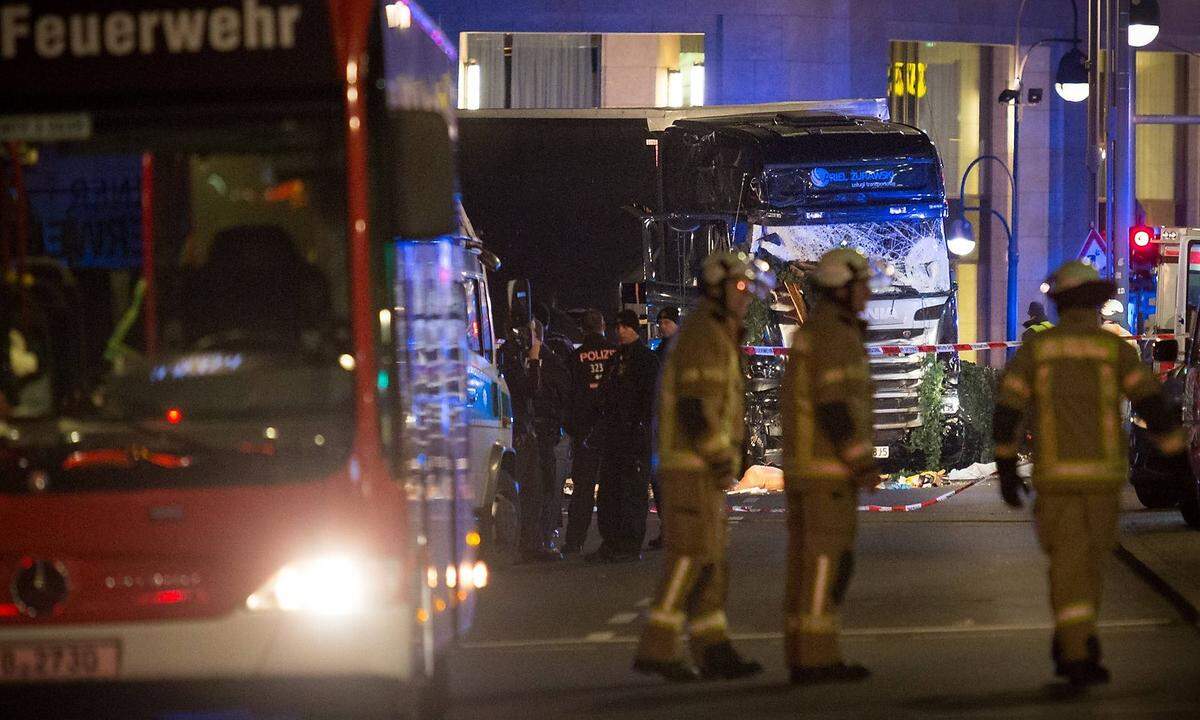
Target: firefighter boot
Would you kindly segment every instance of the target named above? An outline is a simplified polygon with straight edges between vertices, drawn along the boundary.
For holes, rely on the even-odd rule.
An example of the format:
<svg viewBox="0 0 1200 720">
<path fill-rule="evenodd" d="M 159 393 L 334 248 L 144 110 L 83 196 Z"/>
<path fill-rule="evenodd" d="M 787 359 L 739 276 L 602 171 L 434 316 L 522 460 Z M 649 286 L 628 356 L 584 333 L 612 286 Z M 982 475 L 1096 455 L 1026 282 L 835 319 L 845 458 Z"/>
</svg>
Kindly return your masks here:
<svg viewBox="0 0 1200 720">
<path fill-rule="evenodd" d="M 761 672 L 763 668 L 759 662 L 742 658 L 732 646 L 728 640 L 704 648 L 702 664 L 700 670 L 702 676 L 706 679 L 721 679 L 734 680 L 752 676 Z"/>
<path fill-rule="evenodd" d="M 1071 685 L 1078 687 L 1107 683 L 1110 679 L 1110 673 L 1100 662 L 1100 648 L 1098 638 L 1092 635 L 1087 641 L 1088 659 L 1081 661 L 1069 662 L 1061 664 L 1062 672 L 1067 678 Z"/>
<path fill-rule="evenodd" d="M 639 673 L 649 675 L 658 675 L 669 682 L 680 683 L 698 681 L 701 677 L 700 672 L 686 660 L 680 659 L 665 661 L 652 660 L 639 657 L 635 659 L 632 668 Z"/>
</svg>

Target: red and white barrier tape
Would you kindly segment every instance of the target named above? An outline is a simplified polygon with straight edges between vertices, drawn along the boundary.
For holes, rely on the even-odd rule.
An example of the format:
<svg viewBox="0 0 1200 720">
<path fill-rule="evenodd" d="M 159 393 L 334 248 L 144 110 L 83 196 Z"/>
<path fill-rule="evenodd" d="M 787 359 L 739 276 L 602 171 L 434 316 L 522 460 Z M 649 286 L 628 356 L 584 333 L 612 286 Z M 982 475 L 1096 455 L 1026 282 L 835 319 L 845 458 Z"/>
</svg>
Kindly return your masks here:
<svg viewBox="0 0 1200 720">
<path fill-rule="evenodd" d="M 903 505 L 886 506 L 874 505 L 868 505 L 858 506 L 857 510 L 861 512 L 909 512 L 924 509 L 936 504 L 944 501 L 968 489 L 979 482 L 979 480 L 973 480 L 965 485 L 931 499 L 918 503 Z"/>
<path fill-rule="evenodd" d="M 874 357 L 887 356 L 899 356 L 928 353 L 961 352 L 984 350 L 994 350 L 1019 347 L 1022 343 L 1017 341 L 911 345 L 867 345 L 867 355 Z M 749 356 L 765 356 L 786 357 L 790 348 L 779 346 L 743 346 L 742 351 Z M 1162 339 L 1182 339 L 1187 336 L 1172 334 L 1131 335 L 1127 339 L 1142 341 Z"/>
</svg>

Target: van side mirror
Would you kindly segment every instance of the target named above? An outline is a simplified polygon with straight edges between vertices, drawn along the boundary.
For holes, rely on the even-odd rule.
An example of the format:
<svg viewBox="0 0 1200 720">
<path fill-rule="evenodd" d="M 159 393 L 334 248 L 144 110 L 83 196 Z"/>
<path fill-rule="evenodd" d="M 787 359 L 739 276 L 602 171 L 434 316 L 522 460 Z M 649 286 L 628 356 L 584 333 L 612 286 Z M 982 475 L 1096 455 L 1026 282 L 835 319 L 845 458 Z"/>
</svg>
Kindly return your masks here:
<svg viewBox="0 0 1200 720">
<path fill-rule="evenodd" d="M 1152 350 L 1152 357 L 1155 362 L 1174 362 L 1177 360 L 1179 353 L 1178 341 L 1174 339 L 1156 340 Z"/>
</svg>

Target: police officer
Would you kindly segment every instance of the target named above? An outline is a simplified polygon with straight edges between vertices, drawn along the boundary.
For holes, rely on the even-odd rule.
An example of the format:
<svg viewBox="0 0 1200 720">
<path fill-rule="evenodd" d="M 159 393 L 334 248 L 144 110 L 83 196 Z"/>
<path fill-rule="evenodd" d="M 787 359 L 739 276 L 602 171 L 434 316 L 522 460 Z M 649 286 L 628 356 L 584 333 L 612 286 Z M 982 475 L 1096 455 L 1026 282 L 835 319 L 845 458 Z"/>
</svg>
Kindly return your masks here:
<svg viewBox="0 0 1200 720">
<path fill-rule="evenodd" d="M 651 426 L 655 388 L 658 374 L 658 359 L 640 338 L 638 314 L 628 309 L 617 314 L 616 323 L 620 345 L 600 389 L 602 405 L 601 416 L 590 442 L 601 449 L 599 489 L 597 500 L 598 524 L 602 540 L 601 548 L 586 557 L 591 562 L 622 562 L 640 559 L 646 528 L 651 455 Z"/>
<path fill-rule="evenodd" d="M 600 458 L 598 448 L 589 447 L 585 441 L 594 428 L 600 410 L 600 386 L 617 350 L 616 346 L 607 340 L 604 316 L 598 310 L 589 309 L 582 318 L 583 339 L 581 346 L 573 351 L 571 369 L 572 400 L 567 427 L 572 440 L 572 457 L 571 474 L 574 490 L 569 506 L 565 543 L 562 549 L 564 554 L 579 553 L 582 549 L 591 523 Z"/>
<path fill-rule="evenodd" d="M 544 342 L 542 324 L 536 319 L 520 329 L 502 346 L 504 374 L 512 394 L 514 413 L 514 440 L 521 518 L 519 558 L 522 562 L 560 560 L 563 556 L 553 545 L 552 539 L 561 513 L 560 496 L 561 488 L 557 482 L 555 448 L 562 436 L 562 426 L 569 397 L 569 381 L 565 364 Z"/>
<path fill-rule="evenodd" d="M 660 342 L 654 350 L 659 361 L 660 372 L 665 365 L 672 338 L 677 334 L 679 326 L 680 314 L 679 308 L 672 306 L 666 306 L 659 310 L 657 317 L 658 335 Z M 651 472 L 651 486 L 655 509 L 660 522 L 660 534 L 648 543 L 649 548 L 655 550 L 662 549 L 664 542 L 661 531 L 662 523 L 662 510 L 661 491 L 658 472 Z"/>
<path fill-rule="evenodd" d="M 820 295 L 812 315 L 796 333 L 781 387 L 785 482 L 788 504 L 788 568 L 785 615 L 786 658 L 792 683 L 863 680 L 871 673 L 864 667 L 843 661 L 838 644 L 840 607 L 853 571 L 853 549 L 857 520 L 857 489 L 871 489 L 879 480 L 872 444 L 872 386 L 864 343 L 865 324 L 859 317 L 869 299 L 872 268 L 866 257 L 852 248 L 835 248 L 819 258 L 814 279 Z"/>
<path fill-rule="evenodd" d="M 678 307 L 666 306 L 659 310 L 657 317 L 658 336 L 661 341 L 655 350 L 661 365 L 665 364 L 667 352 L 669 348 L 671 340 L 677 332 L 679 327 L 680 313 Z"/>
<path fill-rule="evenodd" d="M 1049 277 L 1049 295 L 1056 304 L 1061 324 L 1029 338 L 1013 357 L 1002 378 L 994 419 L 997 464 L 1003 500 L 1016 508 L 1030 489 L 1017 472 L 1017 444 L 1024 420 L 1033 431 L 1034 487 L 1038 490 L 1033 511 L 1040 544 L 1049 557 L 1050 600 L 1056 618 L 1052 652 L 1056 673 L 1078 686 L 1107 682 L 1110 673 L 1100 664 L 1100 648 L 1096 632 L 1103 568 L 1116 541 L 1120 489 L 1128 473 L 1127 440 L 1121 421 L 1121 397 L 1128 398 L 1164 454 L 1183 472 L 1188 472 L 1179 417 L 1170 412 L 1157 380 L 1126 341 L 1100 328 L 1099 308 L 1116 290 L 1112 283 L 1101 279 L 1094 267 L 1072 260 Z"/>
<path fill-rule="evenodd" d="M 1031 301 L 1028 307 L 1028 318 L 1023 324 L 1024 330 L 1022 334 L 1022 341 L 1027 340 L 1034 335 L 1054 327 L 1053 323 L 1049 321 L 1042 303 L 1035 301 Z"/>
<path fill-rule="evenodd" d="M 743 319 L 753 297 L 766 298 L 775 281 L 765 264 L 743 253 L 721 251 L 706 257 L 699 277 L 704 296 L 700 304 L 686 319 L 669 354 L 659 390 L 657 443 L 665 522 L 665 573 L 651 608 L 633 666 L 637 672 L 660 675 L 670 681 L 690 681 L 702 676 L 732 679 L 760 673 L 760 664 L 741 658 L 730 643 L 724 609 L 728 582 L 725 493 L 739 473 L 742 459 L 744 384 L 739 343 L 744 333 Z M 686 624 L 694 663 L 683 657 L 681 639 Z"/>
</svg>

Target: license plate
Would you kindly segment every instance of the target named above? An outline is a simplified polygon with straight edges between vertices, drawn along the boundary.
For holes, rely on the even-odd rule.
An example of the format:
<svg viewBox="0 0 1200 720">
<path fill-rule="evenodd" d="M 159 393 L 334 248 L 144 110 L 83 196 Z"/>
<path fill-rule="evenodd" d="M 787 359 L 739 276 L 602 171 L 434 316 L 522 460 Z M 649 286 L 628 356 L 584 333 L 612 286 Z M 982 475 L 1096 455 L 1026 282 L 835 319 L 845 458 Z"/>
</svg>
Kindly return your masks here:
<svg viewBox="0 0 1200 720">
<path fill-rule="evenodd" d="M 76 641 L 0 644 L 0 682 L 23 682 L 109 679 L 117 677 L 120 663 L 120 643 L 114 640 L 98 641 Z"/>
<path fill-rule="evenodd" d="M 890 446 L 874 446 L 873 453 L 873 457 L 877 459 L 887 459 L 890 455 Z"/>
</svg>

